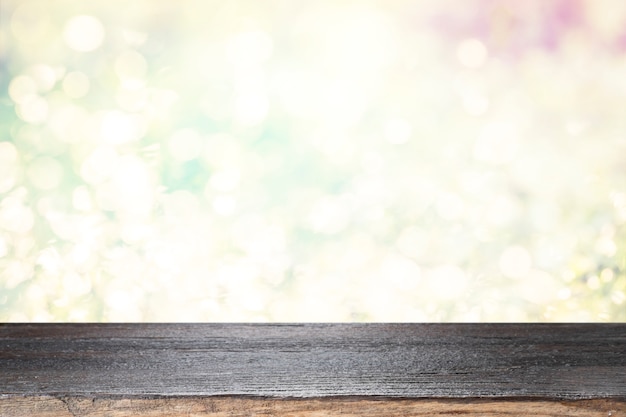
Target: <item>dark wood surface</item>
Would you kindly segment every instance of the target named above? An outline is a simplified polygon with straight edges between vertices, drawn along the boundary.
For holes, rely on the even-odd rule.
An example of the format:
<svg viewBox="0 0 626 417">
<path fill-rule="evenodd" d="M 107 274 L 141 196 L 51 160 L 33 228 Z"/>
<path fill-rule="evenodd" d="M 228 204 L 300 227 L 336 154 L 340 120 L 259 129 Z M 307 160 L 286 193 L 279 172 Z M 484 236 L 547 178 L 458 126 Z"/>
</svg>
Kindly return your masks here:
<svg viewBox="0 0 626 417">
<path fill-rule="evenodd" d="M 0 324 L 0 398 L 36 396 L 69 397 L 94 396 L 104 398 L 134 397 L 138 398 L 195 396 L 200 397 L 239 395 L 275 397 L 399 397 L 411 399 L 490 398 L 567 400 L 596 399 L 626 400 L 626 324 L 304 324 L 284 325 L 262 324 Z"/>
</svg>

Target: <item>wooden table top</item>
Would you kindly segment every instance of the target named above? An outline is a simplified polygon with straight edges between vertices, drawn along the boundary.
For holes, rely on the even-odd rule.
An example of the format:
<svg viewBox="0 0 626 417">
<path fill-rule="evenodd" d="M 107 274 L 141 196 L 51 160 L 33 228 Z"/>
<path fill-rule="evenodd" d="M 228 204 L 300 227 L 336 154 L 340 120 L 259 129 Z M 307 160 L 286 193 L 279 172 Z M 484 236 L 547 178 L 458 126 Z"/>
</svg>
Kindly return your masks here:
<svg viewBox="0 0 626 417">
<path fill-rule="evenodd" d="M 0 396 L 50 395 L 55 396 L 131 396 L 135 397 L 166 396 L 252 396 L 286 398 L 362 397 L 443 399 L 448 398 L 536 398 L 552 400 L 607 399 L 626 401 L 626 324 L 2 324 L 0 328 Z"/>
</svg>

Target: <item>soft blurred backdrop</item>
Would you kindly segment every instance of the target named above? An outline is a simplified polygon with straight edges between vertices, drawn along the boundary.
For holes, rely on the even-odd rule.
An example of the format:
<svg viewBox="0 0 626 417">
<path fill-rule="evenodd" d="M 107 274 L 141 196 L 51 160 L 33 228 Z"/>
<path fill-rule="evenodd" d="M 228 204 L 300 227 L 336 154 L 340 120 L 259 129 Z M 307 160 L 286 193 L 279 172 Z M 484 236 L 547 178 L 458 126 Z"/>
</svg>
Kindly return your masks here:
<svg viewBox="0 0 626 417">
<path fill-rule="evenodd" d="M 0 4 L 0 321 L 625 321 L 626 315 L 626 2 L 601 0 L 348 1 L 2 0 Z"/>
</svg>

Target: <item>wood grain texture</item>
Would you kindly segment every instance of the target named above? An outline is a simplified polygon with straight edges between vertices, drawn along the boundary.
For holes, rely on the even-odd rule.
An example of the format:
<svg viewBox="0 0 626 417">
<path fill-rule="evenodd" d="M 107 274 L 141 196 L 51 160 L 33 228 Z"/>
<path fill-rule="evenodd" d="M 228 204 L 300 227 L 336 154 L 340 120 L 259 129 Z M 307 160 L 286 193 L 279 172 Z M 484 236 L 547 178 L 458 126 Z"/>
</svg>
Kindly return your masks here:
<svg viewBox="0 0 626 417">
<path fill-rule="evenodd" d="M 246 324 L 0 324 L 0 395 L 5 396 L 1 404 L 30 397 L 47 398 L 54 402 L 67 397 L 82 407 L 80 398 L 110 401 L 117 407 L 125 401 L 146 401 L 152 396 L 165 397 L 158 401 L 174 401 L 180 397 L 198 397 L 195 407 L 221 396 L 254 396 L 278 399 L 300 398 L 319 399 L 341 397 L 373 398 L 378 397 L 418 400 L 478 398 L 497 400 L 547 401 L 551 404 L 564 404 L 564 400 L 603 399 L 619 405 L 626 401 L 626 324 L 300 324 L 294 325 Z M 88 408 L 79 415 L 106 415 Z M 297 408 L 298 400 L 275 403 Z M 236 401 L 253 401 L 241 397 Z M 409 404 L 399 401 L 397 407 Z"/>
<path fill-rule="evenodd" d="M 363 417 L 418 416 L 443 417 L 462 416 L 473 417 L 521 416 L 532 417 L 626 417 L 626 403 L 610 400 L 548 401 L 499 399 L 495 400 L 473 399 L 456 400 L 448 399 L 431 400 L 423 399 L 374 399 L 333 397 L 324 399 L 283 399 L 224 397 L 118 398 L 92 398 L 19 397 L 0 399 L 0 415 L 14 417 L 163 417 L 228 417 L 263 416 L 316 417 L 328 416 Z"/>
</svg>

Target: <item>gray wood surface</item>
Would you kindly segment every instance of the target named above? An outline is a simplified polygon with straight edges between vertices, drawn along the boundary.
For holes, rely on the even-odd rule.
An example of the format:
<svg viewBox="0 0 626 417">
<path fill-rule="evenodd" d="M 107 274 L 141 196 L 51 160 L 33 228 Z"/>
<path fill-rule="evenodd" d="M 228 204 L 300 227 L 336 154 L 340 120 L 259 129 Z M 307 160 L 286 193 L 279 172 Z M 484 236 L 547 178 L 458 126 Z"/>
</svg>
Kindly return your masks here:
<svg viewBox="0 0 626 417">
<path fill-rule="evenodd" d="M 626 324 L 234 324 L 0 324 L 0 395 L 100 396 L 209 396 L 242 395 L 280 397 L 317 397 L 362 396 L 417 398 L 509 398 L 580 399 L 607 398 L 626 401 Z"/>
</svg>

